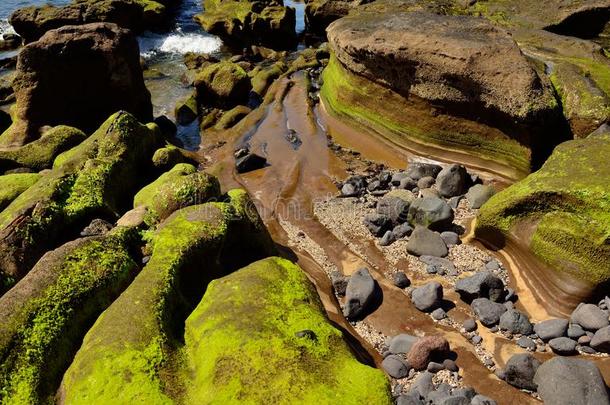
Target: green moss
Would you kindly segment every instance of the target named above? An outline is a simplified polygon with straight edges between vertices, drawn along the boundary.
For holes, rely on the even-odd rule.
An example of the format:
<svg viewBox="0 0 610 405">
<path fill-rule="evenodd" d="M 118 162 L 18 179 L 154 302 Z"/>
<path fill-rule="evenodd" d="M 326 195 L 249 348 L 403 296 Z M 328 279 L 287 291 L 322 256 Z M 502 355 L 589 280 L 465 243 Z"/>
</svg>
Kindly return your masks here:
<svg viewBox="0 0 610 405">
<path fill-rule="evenodd" d="M 610 280 L 610 189 L 610 166 L 605 163 L 610 149 L 610 136 L 604 135 L 580 140 L 569 141 L 559 145 L 541 169 L 491 198 L 481 209 L 477 223 L 477 234 L 484 238 L 489 237 L 490 233 L 499 232 L 507 236 L 525 222 L 534 224 L 534 230 L 529 247 L 536 256 L 556 270 L 594 284 Z"/>
<path fill-rule="evenodd" d="M 353 121 L 387 137 L 392 141 L 401 144 L 412 142 L 424 146 L 432 146 L 452 151 L 465 152 L 469 155 L 478 157 L 487 161 L 502 164 L 515 171 L 517 178 L 529 173 L 531 165 L 530 159 L 531 153 L 526 147 L 496 131 L 496 136 L 491 128 L 478 128 L 478 132 L 467 132 L 468 128 L 475 128 L 476 124 L 464 121 L 460 123 L 449 121 L 442 123 L 451 127 L 452 131 L 439 126 L 435 117 L 429 117 L 429 106 L 426 111 L 418 110 L 402 96 L 369 80 L 354 75 L 341 66 L 339 61 L 333 56 L 323 73 L 324 84 L 321 91 L 321 96 L 328 111 L 345 119 Z"/>
<path fill-rule="evenodd" d="M 2 404 L 27 404 L 48 402 L 55 393 L 61 376 L 88 327 L 122 290 L 135 274 L 137 266 L 128 253 L 128 248 L 134 235 L 131 230 L 119 229 L 104 237 L 85 240 L 49 258 L 33 270 L 32 277 L 19 284 L 13 294 L 3 297 L 4 304 L 16 308 L 0 327 L 0 351 L 3 355 L 0 367 L 0 396 Z"/>
<path fill-rule="evenodd" d="M 286 72 L 288 68 L 285 63 L 281 62 L 277 62 L 272 65 L 266 68 L 257 68 L 250 74 L 252 78 L 251 80 L 252 84 L 253 91 L 259 95 L 264 96 L 267 91 L 269 87 L 272 83 Z"/>
<path fill-rule="evenodd" d="M 0 176 L 0 211 L 10 204 L 17 197 L 37 182 L 41 177 L 41 175 L 34 173 L 21 173 L 17 174 L 12 174 Z"/>
<path fill-rule="evenodd" d="M 176 105 L 175 110 L 175 114 L 178 124 L 183 125 L 187 125 L 197 119 L 198 115 L 198 108 L 196 98 L 194 94 L 192 94 L 179 101 Z"/>
<path fill-rule="evenodd" d="M 250 113 L 251 109 L 245 106 L 238 106 L 226 112 L 225 112 L 215 125 L 214 128 L 218 130 L 223 130 L 228 129 L 236 125 L 239 121 Z"/>
<path fill-rule="evenodd" d="M 176 164 L 185 163 L 197 166 L 198 162 L 186 151 L 168 143 L 166 146 L 155 151 L 152 160 L 154 166 L 158 169 L 165 171 L 169 170 L 175 166 Z"/>
<path fill-rule="evenodd" d="M 145 221 L 148 225 L 152 225 L 168 217 L 171 213 L 180 208 L 203 203 L 209 200 L 220 196 L 220 184 L 216 178 L 205 173 L 197 171 L 194 166 L 187 164 L 178 164 L 170 171 L 162 175 L 156 180 L 138 192 L 134 198 L 134 207 L 147 206 L 147 214 Z"/>
<path fill-rule="evenodd" d="M 39 139 L 16 149 L 0 151 L 0 171 L 21 167 L 29 168 L 35 171 L 46 169 L 51 167 L 56 156 L 82 142 L 87 137 L 83 132 L 75 128 L 64 126 L 57 126 L 48 131 Z"/>
<path fill-rule="evenodd" d="M 0 215 L 0 228 L 11 227 L 14 238 L 0 242 L 0 255 L 5 266 L 0 272 L 12 269 L 7 263 L 13 263 L 20 273 L 10 275 L 21 278 L 41 254 L 56 245 L 57 241 L 65 238 L 65 233 L 73 226 L 100 215 L 108 217 L 117 216 L 127 204 L 133 192 L 148 175 L 150 159 L 161 138 L 157 127 L 142 126 L 131 114 L 117 112 L 98 131 L 78 146 L 58 157 L 53 170 L 15 199 Z M 21 216 L 20 222 L 13 220 Z"/>
<path fill-rule="evenodd" d="M 343 339 L 342 333 L 331 324 L 313 286 L 299 267 L 284 259 L 270 258 L 255 263 L 209 285 L 203 300 L 186 321 L 185 351 L 190 368 L 188 375 L 193 377 L 188 386 L 187 403 L 244 403 L 248 404 L 267 403 L 285 404 L 300 403 L 392 404 L 388 381 L 383 373 L 358 362 Z M 308 329 L 315 333 L 317 339 L 297 338 L 295 333 Z"/>
<path fill-rule="evenodd" d="M 228 61 L 224 61 L 218 63 L 212 64 L 197 73 L 195 80 L 195 86 L 197 90 L 197 97 L 199 101 L 209 105 L 224 107 L 231 107 L 240 104 L 246 104 L 251 86 L 249 78 L 247 74 L 243 68 L 236 64 Z"/>
<path fill-rule="evenodd" d="M 162 223 L 152 239 L 152 254 L 148 263 L 125 292 L 105 311 L 87 335 L 80 350 L 65 375 L 61 389 L 66 403 L 74 404 L 105 403 L 130 403 L 143 401 L 154 404 L 171 403 L 182 395 L 180 358 L 176 354 L 181 345 L 183 322 L 194 307 L 211 279 L 222 276 L 244 262 L 266 256 L 270 251 L 269 236 L 264 228 L 256 230 L 259 219 L 256 212 L 241 213 L 248 204 L 242 192 L 234 192 L 230 202 L 207 203 L 178 210 Z M 255 215 L 257 224 L 251 223 L 250 215 Z M 234 254 L 239 249 L 240 255 Z"/>
</svg>

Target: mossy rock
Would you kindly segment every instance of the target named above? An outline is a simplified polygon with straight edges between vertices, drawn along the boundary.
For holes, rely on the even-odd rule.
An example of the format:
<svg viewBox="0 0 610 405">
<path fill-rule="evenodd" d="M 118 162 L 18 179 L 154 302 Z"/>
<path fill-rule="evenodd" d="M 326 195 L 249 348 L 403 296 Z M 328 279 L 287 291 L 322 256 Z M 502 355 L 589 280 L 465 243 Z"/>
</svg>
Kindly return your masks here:
<svg viewBox="0 0 610 405">
<path fill-rule="evenodd" d="M 152 160 L 154 166 L 162 171 L 168 171 L 176 165 L 181 163 L 185 163 L 193 165 L 198 165 L 195 154 L 170 144 L 169 144 L 164 147 L 157 150 L 154 154 Z"/>
<path fill-rule="evenodd" d="M 280 61 L 273 64 L 273 65 L 266 67 L 258 67 L 250 73 L 252 86 L 252 90 L 263 98 L 268 89 L 274 81 L 283 75 L 288 69 L 285 63 Z"/>
<path fill-rule="evenodd" d="M 296 44 L 296 14 L 294 8 L 284 6 L 281 0 L 252 1 L 248 0 L 204 0 L 203 3 L 205 12 L 194 17 L 206 31 L 219 36 L 226 42 L 235 47 L 241 47 L 253 45 L 262 45 L 277 49 L 292 49 Z"/>
<path fill-rule="evenodd" d="M 201 204 L 220 196 L 220 184 L 216 178 L 203 172 L 198 172 L 194 166 L 187 164 L 178 164 L 168 172 L 163 174 L 156 180 L 138 192 L 134 198 L 134 208 L 144 205 L 147 209 L 147 215 L 144 221 L 149 225 L 153 225 L 166 218 L 177 209 L 197 204 Z"/>
<path fill-rule="evenodd" d="M 186 321 L 185 351 L 191 378 L 187 388 L 187 403 L 268 403 L 285 404 L 298 403 L 393 404 L 389 383 L 384 373 L 359 362 L 343 339 L 342 333 L 328 320 L 315 288 L 298 266 L 284 259 L 273 257 L 256 262 L 228 276 L 210 283 L 203 299 Z M 300 331 L 312 331 L 316 338 L 295 336 Z"/>
<path fill-rule="evenodd" d="M 235 63 L 225 61 L 207 66 L 197 74 L 194 84 L 197 90 L 197 98 L 199 102 L 207 106 L 214 106 L 224 108 L 231 108 L 237 105 L 247 103 L 251 85 L 250 80 L 245 70 Z"/>
<path fill-rule="evenodd" d="M 141 125 L 131 114 L 120 112 L 110 117 L 93 135 L 76 147 L 58 156 L 53 169 L 18 197 L 0 213 L 0 273 L 17 280 L 24 276 L 31 267 L 47 250 L 52 249 L 73 236 L 93 218 L 106 218 L 112 220 L 119 217 L 121 213 L 131 206 L 133 194 L 150 178 L 152 171 L 151 157 L 162 141 L 159 129 L 155 124 Z"/>
<path fill-rule="evenodd" d="M 513 231 L 520 234 L 519 240 L 526 240 L 527 246 L 539 259 L 558 272 L 567 275 L 595 286 L 610 280 L 610 167 L 607 163 L 607 157 L 610 152 L 610 135 L 606 133 L 580 140 L 569 141 L 558 146 L 549 159 L 540 170 L 492 197 L 480 210 L 476 228 L 476 236 L 501 246 Z M 531 237 L 523 239 L 523 229 L 531 229 Z"/>
<path fill-rule="evenodd" d="M 246 192 L 242 190 L 229 191 L 229 201 L 192 206 L 177 211 L 161 224 L 151 239 L 152 254 L 147 264 L 129 287 L 101 316 L 88 333 L 72 364 L 65 374 L 60 391 L 62 403 L 76 404 L 144 402 L 148 404 L 164 404 L 177 402 L 184 393 L 182 379 L 183 373 L 179 353 L 185 320 L 200 300 L 209 281 L 227 274 L 255 260 L 272 255 L 276 252 L 270 237 Z"/>
<path fill-rule="evenodd" d="M 56 157 L 63 152 L 77 145 L 86 139 L 86 135 L 80 130 L 72 127 L 64 126 L 57 126 L 44 133 L 42 137 L 19 148 L 4 151 L 0 151 L 0 171 L 23 167 L 38 171 L 51 167 Z"/>
<path fill-rule="evenodd" d="M 179 125 L 187 125 L 191 123 L 197 119 L 198 115 L 198 110 L 197 101 L 194 94 L 186 97 L 182 100 L 178 101 L 175 107 L 175 114 L 176 120 Z"/>
<path fill-rule="evenodd" d="M 3 210 L 14 200 L 21 194 L 36 183 L 41 177 L 41 175 L 36 173 L 14 173 L 16 174 L 11 174 L 0 176 L 0 211 Z"/>
<path fill-rule="evenodd" d="M 216 123 L 214 127 L 217 130 L 225 130 L 233 127 L 234 126 L 245 117 L 253 110 L 245 106 L 238 106 L 224 113 L 220 119 Z"/>
<path fill-rule="evenodd" d="M 103 236 L 80 239 L 69 243 L 45 255 L 26 277 L 0 299 L 0 395 L 2 404 L 23 404 L 50 403 L 59 385 L 61 377 L 79 346 L 86 332 L 100 314 L 123 290 L 136 274 L 138 266 L 128 253 L 138 234 L 126 228 L 118 228 Z"/>
</svg>

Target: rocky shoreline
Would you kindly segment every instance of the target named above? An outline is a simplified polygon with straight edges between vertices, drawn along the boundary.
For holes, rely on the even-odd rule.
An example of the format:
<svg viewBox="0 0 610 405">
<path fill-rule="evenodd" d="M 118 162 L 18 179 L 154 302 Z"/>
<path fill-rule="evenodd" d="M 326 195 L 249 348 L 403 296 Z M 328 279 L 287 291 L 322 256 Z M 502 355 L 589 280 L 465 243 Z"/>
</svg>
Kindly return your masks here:
<svg viewBox="0 0 610 405">
<path fill-rule="evenodd" d="M 187 16 L 225 44 L 217 54 L 186 53 L 179 74 L 180 91 L 150 85 L 160 74 L 141 57 L 136 35 L 169 27 L 181 2 L 152 0 L 75 0 L 63 6 L 37 5 L 14 10 L 10 22 L 16 32 L 3 34 L 0 51 L 15 51 L 0 66 L 0 404 L 155 403 L 358 403 L 411 405 L 574 404 L 609 404 L 610 360 L 610 173 L 604 159 L 609 148 L 610 63 L 604 39 L 610 31 L 610 1 L 548 1 L 544 17 L 527 1 L 305 0 L 304 32 L 297 32 L 297 10 L 280 0 L 203 0 L 201 12 Z M 197 131 L 200 147 L 190 151 L 179 127 Z M 168 115 L 154 116 L 153 99 L 171 99 Z M 162 93 L 180 94 L 181 99 L 164 98 Z"/>
</svg>

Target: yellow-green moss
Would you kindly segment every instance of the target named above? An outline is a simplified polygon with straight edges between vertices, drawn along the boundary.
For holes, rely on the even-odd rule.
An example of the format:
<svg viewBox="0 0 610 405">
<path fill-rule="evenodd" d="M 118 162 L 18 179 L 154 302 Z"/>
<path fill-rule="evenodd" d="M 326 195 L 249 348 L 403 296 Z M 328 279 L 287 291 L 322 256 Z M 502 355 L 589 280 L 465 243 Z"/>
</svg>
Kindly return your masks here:
<svg viewBox="0 0 610 405">
<path fill-rule="evenodd" d="M 392 404 L 389 382 L 382 372 L 358 362 L 343 339 L 342 333 L 331 324 L 313 286 L 299 267 L 284 259 L 270 258 L 255 263 L 209 285 L 203 300 L 187 320 L 185 337 L 186 345 L 185 350 L 190 368 L 188 375 L 193 377 L 187 386 L 186 403 L 260 404 L 264 403 L 287 404 L 299 403 L 310 404 Z M 317 339 L 299 338 L 294 334 L 304 330 L 314 331 Z"/>
<path fill-rule="evenodd" d="M 215 129 L 220 130 L 224 130 L 232 127 L 238 123 L 241 119 L 248 115 L 251 111 L 251 109 L 245 106 L 237 106 L 232 109 L 223 113 L 222 117 L 218 120 L 214 126 Z"/>
<path fill-rule="evenodd" d="M 4 319 L 0 329 L 0 351 L 2 359 L 0 366 L 0 404 L 29 404 L 50 402 L 59 384 L 59 380 L 86 331 L 96 318 L 124 288 L 135 274 L 137 267 L 128 252 L 134 233 L 128 229 L 117 229 L 107 236 L 86 240 L 68 249 L 50 262 L 46 261 L 39 268 L 35 268 L 33 275 L 44 273 L 46 279 L 27 279 L 15 289 L 19 290 L 15 294 L 4 296 L 3 301 L 17 308 L 8 319 Z"/>
<path fill-rule="evenodd" d="M 220 194 L 220 184 L 216 178 L 205 173 L 197 171 L 194 166 L 187 164 L 178 164 L 172 169 L 138 192 L 134 198 L 134 207 L 147 206 L 147 214 L 145 221 L 148 225 L 152 225 L 166 218 L 177 209 L 192 205 L 204 203 L 213 198 L 218 198 Z"/>
<path fill-rule="evenodd" d="M 64 377 L 61 390 L 65 403 L 76 404 L 105 403 L 128 404 L 140 401 L 153 404 L 171 403 L 183 395 L 180 357 L 176 354 L 179 349 L 184 321 L 202 295 L 208 282 L 233 270 L 237 264 L 267 256 L 272 250 L 269 236 L 264 228 L 258 229 L 258 213 L 245 212 L 247 195 L 242 192 L 232 192 L 230 202 L 207 203 L 178 210 L 162 223 L 152 238 L 152 254 L 148 263 L 130 286 L 102 315 L 86 336 L 82 346 Z M 253 223 L 251 215 L 257 218 Z"/>
<path fill-rule="evenodd" d="M 416 117 L 410 117 L 408 101 L 400 95 L 369 80 L 359 77 L 343 68 L 334 55 L 323 73 L 324 84 L 321 91 L 321 96 L 328 111 L 341 117 L 355 122 L 383 135 L 400 144 L 408 141 L 423 145 L 430 145 L 444 149 L 465 152 L 473 156 L 505 165 L 514 170 L 522 176 L 530 172 L 531 164 L 531 151 L 517 141 L 501 135 L 489 136 L 491 129 L 487 128 L 487 134 L 460 132 L 454 122 L 455 132 L 448 132 L 447 129 L 435 126 L 434 119 L 424 116 L 430 112 L 418 111 Z"/>
<path fill-rule="evenodd" d="M 16 149 L 0 151 L 0 171 L 20 167 L 25 167 L 37 171 L 43 170 L 51 167 L 55 158 L 61 153 L 77 145 L 85 139 L 86 135 L 78 129 L 66 126 L 56 126 L 48 131 L 39 139 Z"/>
<path fill-rule="evenodd" d="M 492 197 L 480 210 L 476 231 L 479 236 L 487 238 L 495 232 L 508 236 L 511 231 L 518 232 L 520 225 L 533 223 L 534 231 L 529 247 L 536 256 L 556 270 L 594 284 L 610 280 L 610 174 L 610 166 L 606 162 L 610 149 L 610 136 L 603 135 L 585 139 L 566 142 L 558 146 L 548 160 L 540 170 Z"/>
<path fill-rule="evenodd" d="M 41 175 L 34 173 L 19 173 L 15 174 L 0 176 L 0 211 L 10 204 L 13 200 L 37 182 L 41 177 Z"/>
<path fill-rule="evenodd" d="M 277 79 L 285 73 L 288 69 L 285 63 L 280 61 L 275 63 L 267 68 L 257 68 L 249 75 L 253 78 L 251 79 L 253 91 L 259 95 L 264 96 L 269 87 L 273 81 Z"/>
<path fill-rule="evenodd" d="M 169 144 L 164 147 L 157 150 L 154 154 L 152 160 L 154 166 L 158 169 L 165 170 L 163 171 L 169 170 L 177 164 L 186 163 L 194 165 L 199 164 L 191 156 L 187 156 L 187 152 L 173 145 Z"/>
<path fill-rule="evenodd" d="M 224 107 L 231 107 L 240 104 L 246 104 L 251 86 L 249 78 L 244 69 L 237 64 L 228 61 L 224 61 L 207 66 L 197 73 L 195 80 L 195 86 L 197 90 L 197 97 L 199 101 L 209 105 Z"/>
</svg>

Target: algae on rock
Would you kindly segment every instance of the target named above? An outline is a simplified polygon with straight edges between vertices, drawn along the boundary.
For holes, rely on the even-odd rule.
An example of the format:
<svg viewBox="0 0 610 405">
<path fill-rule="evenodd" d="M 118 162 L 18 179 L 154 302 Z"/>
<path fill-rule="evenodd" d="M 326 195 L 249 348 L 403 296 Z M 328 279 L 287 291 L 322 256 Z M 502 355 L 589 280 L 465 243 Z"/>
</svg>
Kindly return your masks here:
<svg viewBox="0 0 610 405">
<path fill-rule="evenodd" d="M 328 319 L 314 287 L 300 268 L 287 260 L 275 257 L 256 262 L 230 275 L 210 283 L 203 299 L 186 321 L 185 340 L 185 355 L 189 366 L 186 403 L 272 403 L 283 404 L 300 403 L 389 404 L 393 403 L 387 378 L 382 372 L 359 362 L 343 339 L 342 333 Z M 300 338 L 297 332 L 312 331 Z"/>
<path fill-rule="evenodd" d="M 41 175 L 36 173 L 14 173 L 16 174 L 11 174 L 0 176 L 0 211 L 3 210 L 14 200 L 21 194 L 36 183 L 41 177 Z"/>
<path fill-rule="evenodd" d="M 511 233 L 524 226 L 532 232 L 527 247 L 541 260 L 556 271 L 595 286 L 610 281 L 610 167 L 607 163 L 607 158 L 610 153 L 610 134 L 604 134 L 567 142 L 558 146 L 548 160 L 540 170 L 492 197 L 480 210 L 476 226 L 476 236 L 502 246 L 502 239 L 511 238 Z M 496 241 L 498 234 L 504 236 Z"/>
<path fill-rule="evenodd" d="M 28 275 L 0 299 L 0 404 L 29 404 L 49 402 L 55 394 L 62 375 L 70 363 L 86 332 L 100 314 L 123 290 L 135 275 L 138 267 L 129 253 L 138 235 L 133 229 L 117 228 L 108 234 L 101 236 L 79 239 L 46 254 L 37 264 Z"/>
<path fill-rule="evenodd" d="M 188 207 L 177 211 L 162 223 L 151 238 L 152 254 L 149 261 L 130 286 L 101 316 L 85 338 L 82 346 L 64 377 L 59 395 L 66 404 L 89 404 L 92 399 L 104 403 L 131 403 L 135 400 L 153 404 L 172 403 L 182 395 L 179 354 L 185 320 L 201 298 L 209 281 L 227 274 L 251 262 L 275 254 L 275 247 L 251 200 L 244 190 L 231 190 L 228 201 L 211 203 Z"/>
<path fill-rule="evenodd" d="M 120 112 L 110 117 L 93 135 L 76 147 L 59 155 L 56 159 L 53 170 L 20 195 L 0 213 L 0 274 L 17 280 L 24 276 L 44 252 L 57 246 L 77 232 L 79 225 L 83 227 L 92 219 L 101 217 L 109 219 L 117 218 L 130 205 L 133 194 L 149 177 L 152 166 L 151 157 L 162 141 L 156 124 L 141 125 L 131 114 Z"/>
</svg>

